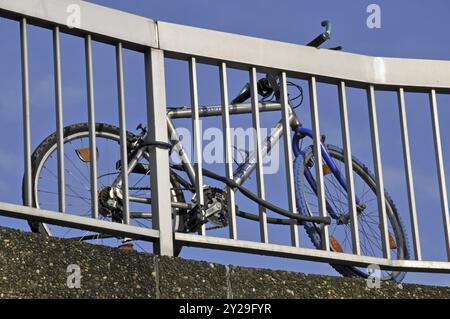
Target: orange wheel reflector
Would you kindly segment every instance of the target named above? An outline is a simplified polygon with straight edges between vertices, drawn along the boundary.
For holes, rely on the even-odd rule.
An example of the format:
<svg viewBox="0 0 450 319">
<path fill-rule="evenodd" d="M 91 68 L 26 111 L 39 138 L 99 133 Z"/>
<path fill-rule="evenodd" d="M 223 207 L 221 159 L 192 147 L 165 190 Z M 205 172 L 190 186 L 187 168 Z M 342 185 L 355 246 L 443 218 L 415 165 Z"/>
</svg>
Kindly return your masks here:
<svg viewBox="0 0 450 319">
<path fill-rule="evenodd" d="M 87 146 L 86 148 L 80 148 L 75 150 L 77 155 L 80 159 L 81 161 L 85 162 L 89 162 L 90 160 L 90 150 Z"/>
<path fill-rule="evenodd" d="M 131 243 L 126 243 L 128 244 L 124 244 L 118 247 L 120 249 L 118 250 L 129 251 L 134 251 L 134 245 Z"/>
<path fill-rule="evenodd" d="M 90 162 L 90 151 L 89 147 L 85 147 L 87 148 L 80 148 L 75 150 L 76 153 L 79 159 L 84 162 Z M 98 148 L 97 150 L 97 159 L 98 157 Z"/>
<path fill-rule="evenodd" d="M 325 176 L 331 173 L 331 171 L 330 167 L 326 164 L 324 164 L 323 167 L 323 175 Z"/>
<path fill-rule="evenodd" d="M 389 231 L 389 243 L 390 249 L 397 249 L 397 247 L 398 247 L 395 239 Z"/>
<path fill-rule="evenodd" d="M 341 246 L 337 240 L 336 240 L 334 236 L 330 235 L 329 237 L 331 248 L 332 246 L 333 251 L 343 253 L 343 250 Z"/>
<path fill-rule="evenodd" d="M 398 247 L 398 246 L 394 237 L 389 230 L 388 232 L 389 248 L 392 249 L 397 249 Z M 382 233 L 382 227 L 383 226 L 379 225 L 379 228 Z"/>
</svg>

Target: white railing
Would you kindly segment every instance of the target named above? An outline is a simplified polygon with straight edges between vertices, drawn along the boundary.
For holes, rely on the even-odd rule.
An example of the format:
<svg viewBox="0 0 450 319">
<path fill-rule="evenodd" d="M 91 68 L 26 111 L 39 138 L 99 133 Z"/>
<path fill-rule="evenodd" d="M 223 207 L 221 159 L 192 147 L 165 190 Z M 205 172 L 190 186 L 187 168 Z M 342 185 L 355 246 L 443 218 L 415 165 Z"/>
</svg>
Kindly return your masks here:
<svg viewBox="0 0 450 319">
<path fill-rule="evenodd" d="M 248 37 L 152 20 L 76 0 L 26 0 L 16 1 L 0 0 L 0 13 L 2 17 L 19 21 L 21 29 L 22 75 L 23 92 L 24 198 L 25 206 L 0 203 L 1 214 L 8 216 L 45 223 L 84 229 L 117 236 L 153 241 L 157 254 L 174 255 L 174 243 L 195 246 L 312 260 L 338 264 L 363 267 L 374 264 L 386 269 L 434 272 L 450 272 L 450 262 L 422 260 L 421 243 L 414 192 L 404 92 L 421 92 L 429 95 L 446 252 L 450 258 L 450 225 L 436 94 L 448 94 L 450 86 L 450 61 L 438 61 L 372 57 Z M 167 121 L 164 63 L 166 58 L 188 61 L 189 65 L 191 104 L 189 112 L 178 117 L 192 117 L 194 140 L 194 158 L 193 173 L 198 203 L 203 204 L 203 192 L 197 192 L 204 187 L 199 120 L 208 113 L 199 107 L 197 83 L 197 64 L 215 65 L 219 70 L 222 101 L 215 115 L 222 116 L 224 127 L 224 143 L 226 158 L 226 177 L 232 178 L 230 127 L 229 114 L 251 112 L 255 131 L 257 187 L 259 197 L 264 198 L 264 175 L 262 167 L 262 141 L 260 137 L 259 113 L 271 107 L 259 104 L 257 92 L 257 72 L 279 75 L 281 80 L 281 99 L 274 109 L 282 111 L 281 130 L 289 133 L 290 117 L 286 87 L 287 77 L 308 81 L 313 131 L 313 148 L 317 154 L 316 163 L 321 163 L 319 118 L 317 96 L 317 81 L 335 85 L 339 88 L 341 124 L 347 177 L 350 191 L 349 201 L 352 224 L 352 252 L 340 253 L 331 249 L 327 226 L 322 227 L 323 249 L 305 248 L 299 241 L 298 227 L 294 219 L 285 220 L 291 234 L 292 246 L 269 243 L 267 225 L 269 218 L 265 207 L 260 202 L 257 222 L 260 222 L 261 242 L 255 242 L 239 239 L 238 212 L 235 207 L 234 191 L 228 190 L 230 237 L 222 238 L 208 235 L 203 225 L 198 233 L 173 231 L 169 154 L 166 148 L 153 144 L 168 141 L 171 121 Z M 128 163 L 127 157 L 126 134 L 122 50 L 127 49 L 143 53 L 145 57 L 148 131 L 147 138 L 151 180 L 152 229 L 128 225 L 130 219 L 127 174 L 123 174 L 123 224 L 99 220 L 96 150 L 92 48 L 93 41 L 114 45 L 116 50 L 121 158 L 121 163 Z M 28 54 L 28 24 L 53 30 L 54 67 L 58 153 L 59 213 L 33 208 L 33 169 L 31 160 L 29 85 Z M 61 82 L 60 32 L 85 39 L 90 147 L 91 218 L 65 214 L 64 148 L 62 88 Z M 390 259 L 389 236 L 387 222 L 375 95 L 378 90 L 397 92 L 409 208 L 414 260 Z M 359 246 L 357 215 L 352 179 L 351 151 L 346 96 L 347 86 L 367 90 L 369 116 L 377 198 L 380 215 L 382 256 L 364 256 Z M 251 105 L 228 105 L 227 72 L 230 68 L 249 71 L 251 92 Z M 293 173 L 290 167 L 294 156 L 287 146 L 284 155 L 287 177 L 288 211 L 296 215 Z M 327 217 L 323 172 L 316 170 L 320 216 Z M 80 24 L 72 29 L 67 26 L 68 13 L 67 8 L 75 4 L 80 11 Z M 283 140 L 286 146 L 291 144 L 291 134 L 284 134 Z"/>
</svg>

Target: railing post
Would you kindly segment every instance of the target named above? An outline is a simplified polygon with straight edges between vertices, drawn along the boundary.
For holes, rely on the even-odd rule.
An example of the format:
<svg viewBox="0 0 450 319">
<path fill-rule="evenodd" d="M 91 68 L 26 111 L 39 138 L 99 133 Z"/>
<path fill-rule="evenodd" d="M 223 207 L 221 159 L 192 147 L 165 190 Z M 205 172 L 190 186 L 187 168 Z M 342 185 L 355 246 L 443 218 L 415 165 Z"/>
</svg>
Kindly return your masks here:
<svg viewBox="0 0 450 319">
<path fill-rule="evenodd" d="M 386 211 L 384 184 L 382 168 L 380 148 L 379 137 L 377 114 L 375 99 L 375 89 L 373 85 L 370 85 L 367 91 L 369 111 L 369 115 L 372 147 L 373 161 L 375 169 L 376 189 L 379 215 L 379 219 L 383 257 L 387 259 L 391 259 L 391 254 L 389 246 L 389 240 L 388 221 Z"/>
<path fill-rule="evenodd" d="M 204 216 L 204 209 L 203 211 L 204 203 L 203 183 L 202 162 L 203 162 L 202 155 L 201 126 L 199 112 L 198 94 L 197 75 L 197 65 L 195 57 L 191 57 L 189 61 L 189 77 L 190 91 L 192 115 L 193 142 L 194 146 L 194 156 L 195 182 L 195 186 L 197 198 L 197 205 L 199 205 L 201 212 L 203 218 Z M 205 224 L 202 224 L 198 234 L 205 235 L 206 233 L 206 229 Z"/>
<path fill-rule="evenodd" d="M 88 99 L 88 121 L 89 131 L 90 175 L 91 199 L 91 212 L 92 218 L 97 219 L 99 218 L 98 211 L 98 185 L 97 162 L 96 129 L 95 110 L 94 87 L 93 68 L 92 45 L 92 37 L 89 33 L 85 38 L 85 47 L 86 69 L 87 101 Z"/>
<path fill-rule="evenodd" d="M 293 166 L 293 159 L 291 145 L 291 129 L 290 122 L 291 118 L 287 84 L 287 79 L 286 72 L 281 72 L 281 83 L 280 87 L 281 97 L 281 108 L 283 127 L 284 152 L 287 187 L 288 192 L 289 212 L 297 213 L 295 199 L 295 190 Z M 291 242 L 293 247 L 299 247 L 299 242 L 298 225 L 296 220 L 291 220 Z"/>
<path fill-rule="evenodd" d="M 405 170 L 405 174 L 407 185 L 408 199 L 410 211 L 411 230 L 412 234 L 415 256 L 416 260 L 422 260 L 420 240 L 418 222 L 416 205 L 415 196 L 414 183 L 411 163 L 410 146 L 408 131 L 407 116 L 406 112 L 405 99 L 404 89 L 399 87 L 398 93 L 398 97 L 399 115 L 401 127 L 402 141 L 403 151 L 403 155 Z"/>
<path fill-rule="evenodd" d="M 123 49 L 122 44 L 120 41 L 116 46 L 117 81 L 118 93 L 119 117 L 120 139 L 121 167 L 122 165 L 122 186 L 121 184 L 123 198 L 122 202 L 123 212 L 123 221 L 125 224 L 129 224 L 130 220 L 129 204 L 128 179 L 128 161 L 127 144 L 126 121 L 125 101 L 124 82 L 123 59 Z"/>
<path fill-rule="evenodd" d="M 257 86 L 258 82 L 256 68 L 252 67 L 250 70 L 250 84 L 251 92 L 252 114 L 252 118 L 254 141 L 254 146 L 256 151 L 257 165 L 256 171 L 257 175 L 257 184 L 258 198 L 265 199 L 264 170 L 263 166 L 262 147 L 260 124 L 259 105 L 258 94 L 258 90 Z M 265 207 L 259 205 L 260 230 L 261 242 L 265 243 L 269 243 L 268 234 L 267 213 Z"/>
<path fill-rule="evenodd" d="M 22 78 L 22 82 L 23 124 L 24 158 L 24 175 L 25 189 L 24 198 L 26 206 L 32 206 L 33 203 L 32 198 L 32 179 L 31 156 L 30 127 L 30 109 L 29 86 L 29 75 L 28 52 L 27 23 L 26 18 L 22 18 L 20 23 L 21 45 L 21 56 Z"/>
<path fill-rule="evenodd" d="M 222 116 L 223 139 L 225 154 L 225 159 L 226 177 L 231 179 L 234 177 L 233 172 L 233 157 L 231 141 L 230 124 L 229 103 L 228 94 L 227 71 L 227 67 L 225 62 L 220 63 L 220 74 L 221 94 Z M 236 203 L 234 190 L 231 188 L 227 188 L 227 197 L 229 208 L 228 215 L 229 213 L 229 222 L 230 238 L 237 239 L 236 213 L 236 209 L 235 207 Z"/>
<path fill-rule="evenodd" d="M 152 210 L 152 224 L 153 228 L 159 230 L 159 241 L 155 242 L 154 251 L 157 254 L 169 256 L 173 256 L 174 252 L 172 222 L 170 189 L 171 187 L 169 173 L 169 157 L 168 150 L 162 148 L 149 146 L 150 163 Z M 164 66 L 164 51 L 151 48 L 146 52 L 145 59 L 146 88 L 147 104 L 148 142 L 155 141 L 167 142 L 168 138 L 166 115 L 166 100 Z"/>
<path fill-rule="evenodd" d="M 316 77 L 310 77 L 309 85 L 311 120 L 313 132 L 313 144 L 315 160 L 315 164 L 316 178 L 318 202 L 319 212 L 321 217 L 326 217 L 327 215 L 323 169 L 323 165 L 321 147 L 321 137 L 320 133 L 318 104 L 317 93 L 317 88 Z M 322 249 L 329 251 L 330 249 L 330 245 L 328 225 L 324 225 L 321 233 L 322 245 Z"/>
<path fill-rule="evenodd" d="M 59 25 L 53 28 L 53 41 L 54 63 L 54 72 L 55 94 L 55 109 L 56 117 L 57 139 L 58 172 L 58 197 L 59 211 L 64 213 L 66 208 L 65 189 L 65 180 L 64 149 L 64 136 L 63 111 L 62 88 L 61 66 L 60 33 Z"/>
<path fill-rule="evenodd" d="M 353 175 L 353 164 L 351 148 L 350 131 L 349 125 L 346 92 L 346 85 L 344 81 L 341 81 L 338 86 L 341 127 L 341 132 L 343 143 L 344 156 L 346 180 L 348 187 L 348 195 L 347 199 L 350 216 L 352 232 L 352 250 L 354 254 L 359 255 L 361 254 L 359 234 L 358 217 L 356 206 L 356 202 L 355 187 Z"/>
<path fill-rule="evenodd" d="M 441 201 L 441 208 L 443 216 L 443 225 L 445 237 L 446 249 L 447 254 L 447 258 L 450 262 L 450 222 L 448 201 L 447 192 L 446 180 L 445 176 L 444 163 L 441 140 L 439 122 L 439 116 L 438 112 L 437 103 L 436 90 L 432 89 L 429 96 L 430 98 L 430 107 L 432 123 L 434 143 L 436 163 L 439 186 L 440 197 Z"/>
</svg>

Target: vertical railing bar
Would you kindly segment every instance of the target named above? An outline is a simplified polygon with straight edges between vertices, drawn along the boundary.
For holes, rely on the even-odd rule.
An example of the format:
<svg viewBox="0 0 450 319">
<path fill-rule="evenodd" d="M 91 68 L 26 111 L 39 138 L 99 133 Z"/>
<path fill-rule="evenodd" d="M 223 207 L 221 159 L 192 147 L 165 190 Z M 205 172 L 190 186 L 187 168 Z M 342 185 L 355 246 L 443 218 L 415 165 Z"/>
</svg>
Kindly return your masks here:
<svg viewBox="0 0 450 319">
<path fill-rule="evenodd" d="M 360 248 L 359 233 L 358 216 L 356 208 L 356 200 L 353 173 L 353 165 L 351 152 L 350 131 L 348 118 L 348 114 L 346 94 L 346 85 L 344 81 L 340 81 L 338 89 L 339 93 L 340 110 L 341 128 L 341 132 L 343 143 L 344 157 L 346 174 L 347 188 L 348 186 L 347 194 L 348 206 L 350 214 L 352 227 L 352 245 L 353 253 L 357 255 L 361 254 Z"/>
<path fill-rule="evenodd" d="M 152 220 L 152 228 L 159 231 L 159 239 L 154 245 L 154 253 L 169 256 L 174 256 L 174 240 L 172 216 L 170 171 L 169 164 L 169 154 L 168 150 L 160 147 L 149 146 L 148 148 L 150 167 L 150 177 Z M 147 107 L 147 121 L 148 133 L 146 137 L 146 143 L 163 142 L 168 141 L 167 113 L 166 102 L 165 77 L 164 66 L 164 51 L 158 49 L 150 48 L 145 54 L 145 75 Z"/>
<path fill-rule="evenodd" d="M 128 178 L 128 156 L 127 143 L 126 120 L 125 103 L 124 86 L 123 63 L 123 55 L 122 44 L 120 41 L 116 46 L 117 79 L 118 95 L 119 118 L 120 140 L 121 163 L 122 171 L 122 183 L 121 185 L 122 191 L 123 223 L 128 225 L 130 221 L 129 207 Z"/>
<path fill-rule="evenodd" d="M 252 114 L 253 130 L 254 140 L 254 146 L 256 151 L 257 169 L 257 194 L 260 199 L 265 199 L 264 176 L 262 157 L 261 146 L 262 148 L 261 139 L 260 126 L 259 105 L 257 85 L 257 79 L 256 68 L 252 67 L 250 71 L 250 82 L 251 94 Z M 259 205 L 260 229 L 261 242 L 268 243 L 268 233 L 267 216 L 265 207 Z"/>
<path fill-rule="evenodd" d="M 55 96 L 56 125 L 57 133 L 57 142 L 58 188 L 58 196 L 59 212 L 65 212 L 65 179 L 64 156 L 64 136 L 62 96 L 61 71 L 60 41 L 60 31 L 59 26 L 55 26 L 53 32 L 54 67 Z"/>
<path fill-rule="evenodd" d="M 287 184 L 288 193 L 289 211 L 296 214 L 295 190 L 293 168 L 293 159 L 291 145 L 291 130 L 290 123 L 291 115 L 290 113 L 291 109 L 289 103 L 288 97 L 286 73 L 282 71 L 281 76 L 281 98 L 283 133 L 285 165 Z M 299 240 L 297 222 L 294 220 L 292 220 L 291 225 L 291 242 L 293 247 L 299 247 Z"/>
<path fill-rule="evenodd" d="M 422 260 L 417 215 L 416 207 L 414 186 L 411 163 L 410 149 L 408 131 L 406 110 L 405 106 L 405 102 L 404 89 L 400 88 L 398 92 L 399 118 L 400 116 L 403 150 L 403 154 L 405 170 L 407 185 L 409 206 L 410 210 L 410 215 L 413 239 L 414 251 L 416 260 Z"/>
<path fill-rule="evenodd" d="M 442 214 L 443 214 L 443 224 L 445 236 L 446 243 L 447 257 L 450 262 L 450 221 L 448 203 L 446 184 L 446 179 L 445 175 L 441 141 L 440 132 L 438 113 L 437 105 L 436 92 L 433 88 L 430 93 L 430 105 L 432 121 L 433 131 L 436 162 L 438 177 L 440 194 Z"/>
<path fill-rule="evenodd" d="M 380 228 L 382 242 L 381 242 L 384 258 L 391 259 L 389 245 L 389 236 L 386 211 L 383 174 L 382 169 L 380 149 L 379 141 L 377 117 L 375 99 L 375 90 L 373 85 L 370 85 L 368 90 L 369 114 L 371 133 L 371 138 L 373 159 L 375 170 L 377 199 L 380 222 Z"/>
<path fill-rule="evenodd" d="M 21 37 L 21 56 L 22 78 L 22 91 L 23 113 L 23 130 L 24 152 L 24 164 L 25 186 L 25 206 L 32 206 L 32 179 L 31 156 L 30 126 L 30 111 L 29 88 L 29 75 L 28 52 L 27 26 L 27 22 L 26 18 L 22 18 L 20 23 Z"/>
<path fill-rule="evenodd" d="M 230 125 L 229 102 L 228 95 L 227 74 L 227 70 L 226 63 L 222 62 L 220 66 L 220 76 L 221 92 L 222 114 L 223 139 L 225 154 L 225 161 L 226 177 L 230 179 L 234 178 L 233 173 L 233 166 L 232 151 L 231 140 Z M 227 189 L 228 203 L 229 224 L 230 236 L 231 239 L 237 239 L 236 211 L 235 202 L 235 194 L 233 189 L 228 187 Z"/>
<path fill-rule="evenodd" d="M 91 198 L 91 202 L 92 218 L 98 219 L 98 210 L 97 177 L 97 158 L 96 135 L 96 129 L 94 97 L 94 90 L 92 56 L 92 39 L 89 33 L 85 38 L 86 71 L 86 75 L 88 107 L 88 117 L 90 160 L 90 176 Z"/>
<path fill-rule="evenodd" d="M 197 203 L 201 210 L 202 216 L 204 213 L 204 203 L 203 184 L 202 161 L 202 153 L 201 132 L 199 114 L 198 92 L 197 83 L 196 57 L 191 57 L 189 65 L 190 67 L 190 93 L 191 99 L 192 119 L 192 123 L 194 134 L 194 165 L 196 177 L 196 187 Z M 205 235 L 206 231 L 205 225 L 204 223 L 199 231 L 201 235 Z"/>
<path fill-rule="evenodd" d="M 313 75 L 309 82 L 310 97 L 311 119 L 312 126 L 313 130 L 313 144 L 315 159 L 315 165 L 317 190 L 320 217 L 327 217 L 326 202 L 324 185 L 323 168 L 322 162 L 321 141 L 317 96 L 317 90 L 316 79 Z M 327 251 L 330 250 L 329 236 L 328 229 L 328 225 L 324 225 L 322 231 L 321 238 L 322 236 L 322 248 Z"/>
</svg>

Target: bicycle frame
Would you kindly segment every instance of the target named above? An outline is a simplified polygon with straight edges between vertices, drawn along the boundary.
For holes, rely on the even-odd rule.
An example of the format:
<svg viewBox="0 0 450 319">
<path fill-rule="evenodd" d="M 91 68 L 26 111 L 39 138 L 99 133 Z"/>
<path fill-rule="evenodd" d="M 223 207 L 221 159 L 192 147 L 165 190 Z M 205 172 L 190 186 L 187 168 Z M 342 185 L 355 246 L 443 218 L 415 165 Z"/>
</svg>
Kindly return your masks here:
<svg viewBox="0 0 450 319">
<path fill-rule="evenodd" d="M 168 112 L 168 131 L 173 147 L 173 151 L 176 151 L 181 160 L 183 167 L 187 173 L 191 184 L 195 183 L 195 172 L 193 166 L 181 144 L 172 119 L 189 118 L 192 116 L 192 112 L 190 108 L 184 108 L 182 109 L 172 110 Z M 241 185 L 247 180 L 250 175 L 256 168 L 257 162 L 256 151 L 252 151 L 244 162 L 240 163 L 233 174 L 235 182 Z M 262 156 L 263 158 L 270 152 L 272 148 L 279 140 L 282 136 L 283 132 L 282 119 L 275 125 L 271 135 L 267 136 L 262 143 Z M 199 109 L 199 117 L 221 116 L 222 110 L 221 106 L 207 106 Z M 249 104 L 239 104 L 230 106 L 230 115 L 252 113 L 252 106 Z M 259 111 L 262 112 L 276 111 L 281 110 L 281 105 L 278 103 L 259 103 Z M 298 121 L 294 112 L 291 112 L 290 123 Z"/>
<path fill-rule="evenodd" d="M 184 170 L 187 174 L 190 182 L 193 186 L 195 183 L 195 171 L 192 162 L 185 151 L 177 133 L 176 128 L 172 119 L 192 118 L 192 111 L 190 107 L 183 107 L 179 108 L 172 108 L 167 111 L 167 119 L 168 133 L 172 147 L 172 152 L 176 153 L 180 159 Z M 233 174 L 235 182 L 241 185 L 246 181 L 257 165 L 256 153 L 254 150 L 244 162 L 239 165 Z M 265 157 L 282 136 L 283 132 L 282 120 L 280 120 L 275 127 L 271 135 L 266 138 L 262 146 L 262 157 Z M 222 107 L 219 105 L 214 105 L 199 108 L 199 117 L 205 117 L 220 116 L 222 113 Z M 140 158 L 146 156 L 146 152 L 140 147 L 128 158 L 128 174 L 132 173 Z M 229 111 L 231 115 L 251 113 L 253 107 L 249 104 L 230 105 Z M 259 112 L 278 111 L 282 109 L 280 103 L 259 103 Z M 150 203 L 149 199 L 134 197 L 129 197 L 130 202 Z M 121 189 L 121 174 L 114 181 L 111 186 L 112 188 Z M 291 126 L 299 121 L 291 109 L 290 116 L 290 120 Z M 173 207 L 188 208 L 178 203 L 172 203 Z"/>
<path fill-rule="evenodd" d="M 173 119 L 192 118 L 192 111 L 190 107 L 182 107 L 180 108 L 171 108 L 167 113 L 167 120 L 168 132 L 172 148 L 172 152 L 175 152 L 181 161 L 181 164 L 189 179 L 191 185 L 195 185 L 195 169 L 190 159 L 184 149 L 176 130 Z M 292 108 L 289 105 L 289 123 L 291 128 L 295 133 L 292 143 L 293 151 L 295 157 L 300 156 L 302 152 L 299 147 L 301 140 L 306 137 L 313 138 L 313 133 L 311 129 L 301 127 L 300 122 Z M 257 157 L 256 150 L 253 150 L 245 160 L 237 166 L 233 174 L 233 179 L 237 184 L 242 185 L 256 168 L 257 164 Z M 275 126 L 270 134 L 263 140 L 261 153 L 263 158 L 267 155 L 285 133 L 283 127 L 281 118 Z M 344 189 L 348 190 L 347 182 L 340 172 L 327 150 L 325 146 L 321 142 L 321 147 L 323 159 Z M 222 115 L 222 105 L 214 105 L 199 108 L 199 117 L 210 117 Z M 252 112 L 252 104 L 238 104 L 236 105 L 230 105 L 229 111 L 230 115 L 243 114 L 248 114 Z M 146 152 L 142 149 L 138 149 L 129 159 L 128 172 L 130 174 L 142 156 L 146 156 Z M 281 104 L 277 103 L 259 103 L 259 111 L 264 112 L 277 111 L 281 110 Z M 317 193 L 316 182 L 310 170 L 305 170 L 305 176 L 313 191 Z M 129 200 L 136 202 L 145 202 L 149 203 L 150 199 L 130 197 Z M 120 174 L 111 186 L 120 188 L 121 182 Z M 190 205 L 183 205 L 179 203 L 172 203 L 173 207 L 186 208 Z M 329 206 L 328 210 L 332 218 L 339 218 Z M 357 198 L 357 205 L 359 201 Z"/>
</svg>

